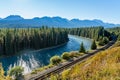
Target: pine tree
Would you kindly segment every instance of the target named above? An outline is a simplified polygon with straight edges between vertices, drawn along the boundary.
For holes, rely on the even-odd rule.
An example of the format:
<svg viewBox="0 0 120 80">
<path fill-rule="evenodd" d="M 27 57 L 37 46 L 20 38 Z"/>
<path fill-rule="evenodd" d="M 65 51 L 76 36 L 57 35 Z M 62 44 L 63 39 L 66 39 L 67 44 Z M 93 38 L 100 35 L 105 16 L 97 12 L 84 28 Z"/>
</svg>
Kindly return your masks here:
<svg viewBox="0 0 120 80">
<path fill-rule="evenodd" d="M 98 47 L 97 46 L 95 40 L 94 40 L 91 46 L 91 49 L 94 50 Z"/>
<path fill-rule="evenodd" d="M 80 48 L 79 52 L 84 53 L 87 51 L 85 50 L 83 42 L 82 42 L 80 46 Z"/>
<path fill-rule="evenodd" d="M 117 38 L 117 41 L 120 41 L 120 33 Z"/>
</svg>

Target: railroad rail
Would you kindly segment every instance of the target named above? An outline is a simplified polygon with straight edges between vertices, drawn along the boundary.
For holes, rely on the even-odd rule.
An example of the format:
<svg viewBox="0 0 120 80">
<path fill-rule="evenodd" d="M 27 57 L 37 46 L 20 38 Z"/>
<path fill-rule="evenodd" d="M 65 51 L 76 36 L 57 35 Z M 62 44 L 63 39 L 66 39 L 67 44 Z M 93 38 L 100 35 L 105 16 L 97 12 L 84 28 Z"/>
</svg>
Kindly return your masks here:
<svg viewBox="0 0 120 80">
<path fill-rule="evenodd" d="M 84 54 L 84 55 L 79 57 L 75 60 L 68 61 L 68 62 L 64 64 L 60 64 L 60 65 L 54 67 L 44 71 L 37 74 L 29 77 L 30 78 L 24 79 L 27 80 L 43 80 L 49 77 L 50 77 L 51 74 L 59 73 L 66 69 L 67 69 L 76 64 L 84 60 L 98 52 L 99 52 L 108 48 L 114 44 L 115 42 L 116 41 L 111 41 L 103 47 L 99 49 L 97 49 L 93 52 Z"/>
</svg>

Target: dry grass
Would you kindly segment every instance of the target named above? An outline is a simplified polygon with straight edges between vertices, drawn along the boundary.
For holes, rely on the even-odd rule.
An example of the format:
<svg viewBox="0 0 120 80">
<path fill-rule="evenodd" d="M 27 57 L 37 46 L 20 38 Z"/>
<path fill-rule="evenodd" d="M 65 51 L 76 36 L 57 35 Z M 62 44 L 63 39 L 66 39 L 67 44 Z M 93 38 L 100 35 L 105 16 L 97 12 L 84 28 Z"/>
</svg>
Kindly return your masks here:
<svg viewBox="0 0 120 80">
<path fill-rule="evenodd" d="M 114 47 L 104 51 L 100 52 L 94 56 L 92 57 L 87 59 L 87 60 L 80 64 L 74 66 L 71 70 L 63 71 L 61 76 L 58 78 L 61 78 L 61 80 L 120 80 L 120 47 L 118 46 L 116 46 Z M 66 74 L 66 78 L 65 76 Z"/>
</svg>

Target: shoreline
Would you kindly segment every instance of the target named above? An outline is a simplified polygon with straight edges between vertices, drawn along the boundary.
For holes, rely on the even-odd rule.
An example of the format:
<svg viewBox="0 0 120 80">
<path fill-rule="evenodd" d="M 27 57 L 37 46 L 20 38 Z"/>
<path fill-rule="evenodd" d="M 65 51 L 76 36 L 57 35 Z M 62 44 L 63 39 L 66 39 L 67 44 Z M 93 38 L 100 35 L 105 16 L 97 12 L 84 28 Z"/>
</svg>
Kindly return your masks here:
<svg viewBox="0 0 120 80">
<path fill-rule="evenodd" d="M 63 46 L 69 42 L 67 40 L 67 42 L 54 46 L 43 48 L 41 49 L 28 51 L 28 53 L 41 51 L 51 49 L 57 48 Z M 24 54 L 25 53 L 20 53 L 20 54 Z M 19 55 L 19 53 L 17 54 Z"/>
<path fill-rule="evenodd" d="M 78 35 L 72 35 L 72 36 L 75 36 L 75 37 L 82 37 L 82 38 L 88 39 L 88 40 L 93 40 L 94 39 L 88 38 L 88 37 L 78 36 Z M 71 35 L 71 34 L 70 34 Z"/>
<path fill-rule="evenodd" d="M 25 49 L 18 52 L 12 55 L 8 56 L 3 56 L 5 55 L 0 56 L 0 58 L 8 57 L 22 55 L 20 54 L 25 54 L 26 52 L 29 53 L 41 51 L 45 50 L 52 49 L 63 46 L 64 45 L 68 43 L 70 41 L 68 40 L 67 42 L 54 46 L 43 48 L 35 50 L 36 49 Z M 86 38 L 84 39 L 93 40 L 89 38 L 76 35 L 72 35 L 72 36 Z M 70 35 L 69 33 L 68 37 Z"/>
<path fill-rule="evenodd" d="M 37 50 L 33 49 L 26 49 L 19 52 L 13 55 L 7 56 L 2 55 L 4 56 L 0 56 L 0 58 L 11 57 L 11 56 L 15 56 L 19 55 L 24 54 L 27 52 L 28 53 L 36 52 L 44 50 L 52 49 L 57 48 L 63 46 L 69 42 L 69 39 L 67 42 L 54 46 L 43 48 Z"/>
</svg>

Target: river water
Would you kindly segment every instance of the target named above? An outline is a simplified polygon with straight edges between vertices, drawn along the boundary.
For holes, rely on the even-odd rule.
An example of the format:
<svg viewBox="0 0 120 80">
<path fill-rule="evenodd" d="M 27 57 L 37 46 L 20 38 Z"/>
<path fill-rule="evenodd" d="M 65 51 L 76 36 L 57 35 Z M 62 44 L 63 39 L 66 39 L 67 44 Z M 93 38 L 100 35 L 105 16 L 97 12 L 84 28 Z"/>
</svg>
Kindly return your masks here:
<svg viewBox="0 0 120 80">
<path fill-rule="evenodd" d="M 64 45 L 56 48 L 48 49 L 37 51 L 36 52 L 34 51 L 35 52 L 30 51 L 32 52 L 28 51 L 24 52 L 23 54 L 11 56 L 12 57 L 6 57 L 0 58 L 0 62 L 1 62 L 3 67 L 5 71 L 8 71 L 11 67 L 16 66 L 20 66 L 24 67 L 24 74 L 31 72 L 33 69 L 49 64 L 49 61 L 52 56 L 56 55 L 60 55 L 64 52 L 74 51 L 79 50 L 81 42 L 85 43 L 84 44 L 84 48 L 85 46 L 86 50 L 89 50 L 92 42 L 92 40 L 90 39 L 85 38 L 71 35 L 69 35 L 69 42 L 68 42 Z"/>
</svg>

